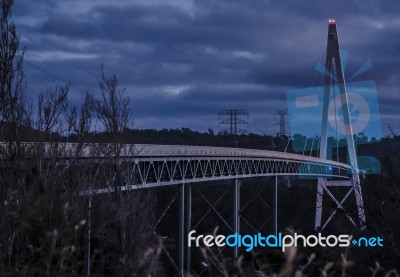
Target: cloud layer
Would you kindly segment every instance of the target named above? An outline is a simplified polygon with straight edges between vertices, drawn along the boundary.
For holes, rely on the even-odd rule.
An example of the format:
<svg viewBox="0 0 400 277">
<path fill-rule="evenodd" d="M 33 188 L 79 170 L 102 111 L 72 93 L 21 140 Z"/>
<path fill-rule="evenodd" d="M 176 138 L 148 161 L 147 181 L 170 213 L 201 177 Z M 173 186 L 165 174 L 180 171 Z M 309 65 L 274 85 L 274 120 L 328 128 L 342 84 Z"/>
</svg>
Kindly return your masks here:
<svg viewBox="0 0 400 277">
<path fill-rule="evenodd" d="M 372 69 L 358 77 L 356 81 L 372 79 L 377 81 L 383 126 L 390 122 L 400 132 L 398 106 L 400 99 L 398 88 L 400 84 L 399 68 L 400 56 L 400 3 L 396 0 L 381 2 L 371 0 L 331 1 L 312 0 L 308 1 L 237 0 L 113 1 L 59 1 L 45 0 L 34 1 L 22 0 L 15 3 L 13 15 L 21 36 L 21 41 L 28 49 L 25 66 L 30 93 L 36 94 L 51 84 L 69 81 L 72 85 L 72 98 L 78 102 L 85 89 L 97 93 L 100 64 L 104 64 L 107 72 L 116 74 L 130 97 L 137 128 L 172 128 L 187 127 L 199 130 L 218 129 L 218 111 L 225 109 L 245 109 L 250 113 L 248 131 L 262 133 L 274 133 L 274 114 L 277 109 L 286 109 L 285 96 L 286 90 L 321 84 L 322 76 L 313 70 L 316 63 L 324 60 L 327 31 L 327 19 L 333 16 L 337 20 L 342 48 L 349 50 L 347 76 L 351 76 L 365 60 L 371 59 L 374 65 Z"/>
</svg>

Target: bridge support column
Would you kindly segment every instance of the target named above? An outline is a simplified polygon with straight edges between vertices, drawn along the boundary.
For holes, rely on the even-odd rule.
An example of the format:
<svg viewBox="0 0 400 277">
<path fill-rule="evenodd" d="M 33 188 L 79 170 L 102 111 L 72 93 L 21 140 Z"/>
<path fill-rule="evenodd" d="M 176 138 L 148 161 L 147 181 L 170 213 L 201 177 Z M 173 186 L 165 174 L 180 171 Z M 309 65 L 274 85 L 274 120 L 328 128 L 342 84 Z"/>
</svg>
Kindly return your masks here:
<svg viewBox="0 0 400 277">
<path fill-rule="evenodd" d="M 233 197 L 234 203 L 234 208 L 233 229 L 234 233 L 240 233 L 240 183 L 241 183 L 240 179 L 235 179 L 234 188 L 234 199 Z M 237 243 L 234 248 L 234 258 L 235 260 L 238 256 L 239 251 Z"/>
<path fill-rule="evenodd" d="M 178 244 L 179 249 L 179 253 L 178 272 L 179 276 L 183 277 L 184 275 L 184 265 L 185 235 L 185 187 L 182 183 L 182 185 L 180 185 L 180 194 L 179 199 L 180 197 L 179 212 L 179 246 Z"/>
<path fill-rule="evenodd" d="M 91 274 L 91 242 L 92 224 L 92 220 L 91 216 L 92 212 L 92 201 L 93 195 L 92 190 L 93 192 L 92 179 L 92 175 L 89 167 L 89 179 L 90 191 L 88 205 L 88 211 L 87 230 L 87 276 L 90 276 Z"/>
<path fill-rule="evenodd" d="M 274 222 L 273 223 L 274 233 L 277 237 L 278 231 L 278 213 L 277 215 L 278 207 L 278 177 L 276 174 L 275 179 L 274 197 L 273 202 L 273 218 Z"/>
<path fill-rule="evenodd" d="M 192 201 L 192 196 L 191 198 L 192 191 L 192 187 L 191 185 L 187 185 L 186 189 L 187 193 L 186 198 L 187 206 L 187 211 L 186 220 L 187 218 L 186 227 L 186 236 L 191 230 L 191 219 L 192 213 L 191 215 L 192 207 L 191 209 Z M 186 272 L 190 273 L 191 267 L 191 253 L 190 249 L 192 249 L 186 243 Z"/>
<path fill-rule="evenodd" d="M 360 187 L 358 175 L 353 175 L 351 180 L 340 181 L 338 180 L 327 180 L 323 178 L 319 178 L 318 183 L 317 195 L 316 208 L 316 213 L 315 228 L 318 232 L 324 230 L 326 226 L 330 223 L 332 219 L 337 213 L 337 211 L 342 211 L 351 223 L 356 227 L 357 225 L 351 216 L 346 212 L 344 207 L 344 203 L 348 198 L 354 190 L 358 212 L 359 226 L 362 231 L 365 227 L 365 218 L 364 209 L 361 196 L 361 192 L 356 189 Z M 326 194 L 336 205 L 328 218 L 322 224 L 322 220 L 323 202 L 324 194 Z M 340 201 L 337 199 L 335 197 L 328 188 L 330 187 L 345 187 L 349 188 L 346 194 Z"/>
<path fill-rule="evenodd" d="M 91 231 L 92 225 L 91 218 L 92 200 L 92 193 L 89 197 L 88 209 L 87 234 L 87 276 L 90 276 L 91 274 Z"/>
<path fill-rule="evenodd" d="M 323 196 L 324 190 L 323 185 L 324 179 L 322 178 L 318 178 L 317 192 L 316 205 L 316 211 L 315 226 L 315 230 L 320 232 L 321 228 L 322 208 L 323 202 Z"/>
<path fill-rule="evenodd" d="M 352 183 L 355 193 L 357 207 L 358 213 L 359 222 L 361 230 L 364 230 L 366 227 L 366 221 L 363 202 L 362 196 L 361 189 L 360 179 L 358 174 L 353 174 L 352 177 Z"/>
</svg>

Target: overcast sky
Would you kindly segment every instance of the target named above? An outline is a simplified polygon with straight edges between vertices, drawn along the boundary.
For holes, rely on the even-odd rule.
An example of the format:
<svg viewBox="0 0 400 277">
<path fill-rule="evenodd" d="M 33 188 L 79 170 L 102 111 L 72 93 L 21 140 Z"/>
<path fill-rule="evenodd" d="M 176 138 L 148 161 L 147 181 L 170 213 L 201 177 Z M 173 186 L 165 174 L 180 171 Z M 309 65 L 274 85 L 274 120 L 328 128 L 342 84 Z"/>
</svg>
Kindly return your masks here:
<svg viewBox="0 0 400 277">
<path fill-rule="evenodd" d="M 126 0 L 117 1 L 99 0 L 67 0 L 63 1 L 47 0 L 15 0 L 13 16 L 21 37 L 21 44 L 27 47 L 25 68 L 29 93 L 33 97 L 50 85 L 71 82 L 71 100 L 80 101 L 83 93 L 88 89 L 98 96 L 98 78 L 102 62 L 108 74 L 115 73 L 130 99 L 136 128 L 177 128 L 186 127 L 205 132 L 209 128 L 218 130 L 218 112 L 223 109 L 246 109 L 249 113 L 247 131 L 261 133 L 274 133 L 274 114 L 277 109 L 286 109 L 286 90 L 320 85 L 321 75 L 314 70 L 315 64 L 324 61 L 328 23 L 328 18 L 335 18 L 338 25 L 341 47 L 348 50 L 346 76 L 350 76 L 369 58 L 373 63 L 374 67 L 358 77 L 357 81 L 375 80 L 377 85 L 383 132 L 388 133 L 386 124 L 390 123 L 400 133 L 399 93 L 400 77 L 400 0 L 348 0 L 332 1 L 312 0 L 308 1 L 268 0 Z"/>
</svg>

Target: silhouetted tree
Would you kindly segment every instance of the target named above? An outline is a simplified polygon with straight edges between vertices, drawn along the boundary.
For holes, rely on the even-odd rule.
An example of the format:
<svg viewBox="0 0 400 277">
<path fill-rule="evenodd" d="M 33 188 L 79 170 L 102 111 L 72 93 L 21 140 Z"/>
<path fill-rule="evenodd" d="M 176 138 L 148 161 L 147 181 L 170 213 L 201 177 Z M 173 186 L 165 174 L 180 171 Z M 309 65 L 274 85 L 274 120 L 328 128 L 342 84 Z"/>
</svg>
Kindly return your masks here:
<svg viewBox="0 0 400 277">
<path fill-rule="evenodd" d="M 25 50 L 19 52 L 19 39 L 16 32 L 16 28 L 11 18 L 11 8 L 13 4 L 13 0 L 2 0 L 0 3 L 1 7 L 0 26 L 0 116 L 0 135 L 7 143 L 8 154 L 12 156 L 21 156 L 21 143 L 23 134 L 24 126 L 30 125 L 30 119 L 31 109 L 25 100 L 25 89 L 23 65 Z"/>
<path fill-rule="evenodd" d="M 100 91 L 100 99 L 95 100 L 95 108 L 97 116 L 101 123 L 104 131 L 109 134 L 110 138 L 109 142 L 113 144 L 114 148 L 114 155 L 118 156 L 120 149 L 118 146 L 122 143 L 123 132 L 128 128 L 132 127 L 133 122 L 132 115 L 129 108 L 129 99 L 125 94 L 125 89 L 118 86 L 118 79 L 115 74 L 109 77 L 105 74 L 103 65 L 101 68 L 101 79 L 99 83 Z"/>
</svg>

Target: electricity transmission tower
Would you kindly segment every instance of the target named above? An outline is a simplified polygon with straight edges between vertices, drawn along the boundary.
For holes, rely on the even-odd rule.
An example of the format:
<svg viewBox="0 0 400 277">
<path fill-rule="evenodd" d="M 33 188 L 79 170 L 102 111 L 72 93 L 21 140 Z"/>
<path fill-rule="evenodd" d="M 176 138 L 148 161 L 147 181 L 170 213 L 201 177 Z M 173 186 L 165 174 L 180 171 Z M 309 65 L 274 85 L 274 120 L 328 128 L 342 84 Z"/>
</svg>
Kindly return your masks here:
<svg viewBox="0 0 400 277">
<path fill-rule="evenodd" d="M 282 137 L 287 135 L 289 132 L 287 131 L 287 127 L 288 123 L 286 117 L 288 117 L 288 110 L 279 110 L 278 108 L 277 112 L 274 117 L 274 120 L 276 120 L 276 116 L 280 117 L 278 123 L 275 123 L 275 126 L 279 125 L 279 129 L 278 136 Z"/>
<path fill-rule="evenodd" d="M 228 110 L 223 110 L 218 113 L 219 117 L 220 120 L 219 125 L 229 125 L 229 134 L 233 134 L 244 133 L 247 131 L 238 127 L 238 125 L 246 125 L 249 123 L 239 117 L 244 116 L 248 116 L 249 114 L 246 110 L 240 109 L 230 109 Z"/>
</svg>

